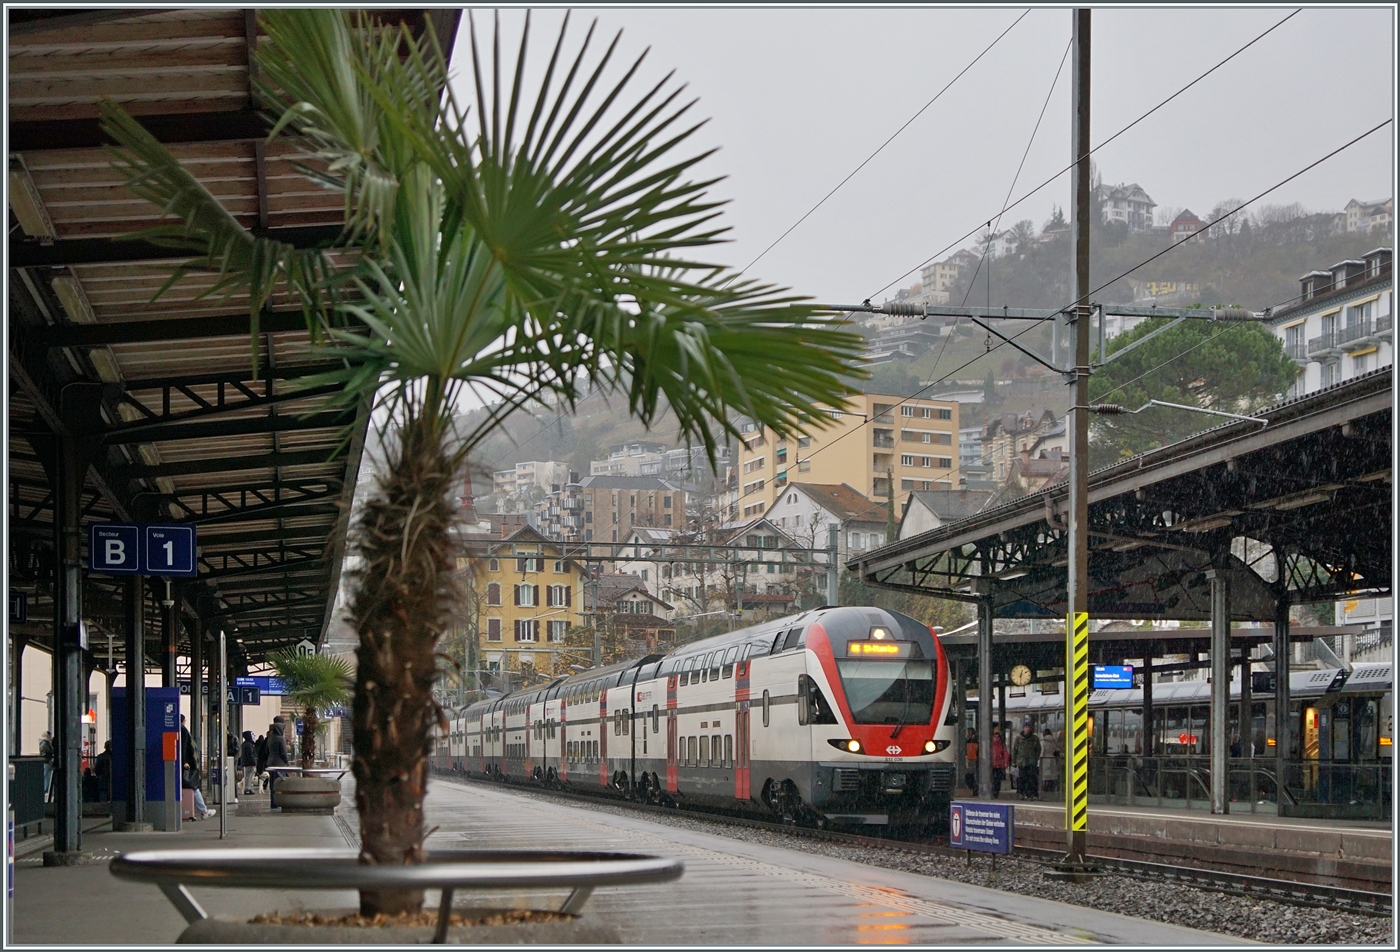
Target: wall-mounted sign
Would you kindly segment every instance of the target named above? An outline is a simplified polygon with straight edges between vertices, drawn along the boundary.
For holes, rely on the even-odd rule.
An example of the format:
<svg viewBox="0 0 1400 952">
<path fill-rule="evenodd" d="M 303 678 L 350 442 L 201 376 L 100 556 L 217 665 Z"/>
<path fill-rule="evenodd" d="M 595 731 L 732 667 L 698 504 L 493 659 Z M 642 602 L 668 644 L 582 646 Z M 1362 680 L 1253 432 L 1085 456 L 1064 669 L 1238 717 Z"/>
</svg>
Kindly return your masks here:
<svg viewBox="0 0 1400 952">
<path fill-rule="evenodd" d="M 1134 687 L 1134 668 L 1130 665 L 1094 665 L 1092 676 L 1092 686 L 1094 690 L 1105 689 L 1116 689 L 1123 688 L 1130 689 Z"/>
</svg>

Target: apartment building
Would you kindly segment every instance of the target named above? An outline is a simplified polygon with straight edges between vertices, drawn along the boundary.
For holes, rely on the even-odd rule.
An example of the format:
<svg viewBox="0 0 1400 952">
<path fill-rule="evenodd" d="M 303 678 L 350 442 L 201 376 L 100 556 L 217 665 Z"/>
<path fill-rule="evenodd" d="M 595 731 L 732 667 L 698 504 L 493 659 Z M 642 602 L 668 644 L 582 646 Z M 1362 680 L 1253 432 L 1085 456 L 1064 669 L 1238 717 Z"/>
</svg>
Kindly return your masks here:
<svg viewBox="0 0 1400 952">
<path fill-rule="evenodd" d="M 635 527 L 684 528 L 686 524 L 686 492 L 683 486 L 652 476 L 599 475 L 586 477 L 578 484 L 582 503 L 582 522 L 583 542 L 623 542 Z"/>
<path fill-rule="evenodd" d="M 847 485 L 873 501 L 912 491 L 951 487 L 957 457 L 958 403 L 865 393 L 852 398 L 847 410 L 824 410 L 831 420 L 830 426 L 788 439 L 779 438 L 769 429 L 750 422 L 741 423 L 742 439 L 738 459 L 740 519 L 751 520 L 764 514 L 790 482 Z"/>
<path fill-rule="evenodd" d="M 1140 185 L 1133 183 L 1128 185 L 1108 186 L 1101 186 L 1099 196 L 1102 203 L 1102 216 L 1104 223 L 1123 222 L 1131 232 L 1143 232 L 1152 227 L 1156 204 Z"/>
<path fill-rule="evenodd" d="M 1350 259 L 1300 277 L 1301 300 L 1271 314 L 1268 327 L 1283 340 L 1285 352 L 1299 365 L 1299 375 L 1288 395 L 1292 399 L 1391 364 L 1393 343 L 1393 278 L 1392 249 L 1381 247 L 1365 254 L 1361 259 Z"/>
</svg>

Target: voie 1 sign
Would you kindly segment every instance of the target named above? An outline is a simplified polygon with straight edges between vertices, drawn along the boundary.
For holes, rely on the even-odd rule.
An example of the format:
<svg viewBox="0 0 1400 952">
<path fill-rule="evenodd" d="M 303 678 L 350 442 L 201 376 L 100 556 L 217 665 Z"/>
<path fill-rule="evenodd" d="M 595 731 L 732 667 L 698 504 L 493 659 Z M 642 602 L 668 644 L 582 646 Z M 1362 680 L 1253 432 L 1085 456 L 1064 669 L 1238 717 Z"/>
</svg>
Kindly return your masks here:
<svg viewBox="0 0 1400 952">
<path fill-rule="evenodd" d="M 196 528 L 192 525 L 172 524 L 94 523 L 89 526 L 88 568 L 92 574 L 196 577 L 198 573 L 196 539 Z"/>
<path fill-rule="evenodd" d="M 1003 854 L 1008 854 L 1014 851 L 1014 805 L 973 801 L 954 801 L 950 806 L 949 834 L 951 848 Z"/>
<path fill-rule="evenodd" d="M 1092 684 L 1093 689 L 1130 689 L 1134 687 L 1134 668 L 1130 665 L 1093 665 Z"/>
</svg>

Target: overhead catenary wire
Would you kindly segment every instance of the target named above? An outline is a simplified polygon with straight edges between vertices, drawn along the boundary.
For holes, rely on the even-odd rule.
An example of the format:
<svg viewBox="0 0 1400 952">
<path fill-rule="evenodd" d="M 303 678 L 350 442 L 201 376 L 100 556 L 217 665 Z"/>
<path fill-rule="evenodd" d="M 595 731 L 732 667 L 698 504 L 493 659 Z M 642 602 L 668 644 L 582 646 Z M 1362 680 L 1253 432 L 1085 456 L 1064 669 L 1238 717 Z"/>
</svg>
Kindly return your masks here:
<svg viewBox="0 0 1400 952">
<path fill-rule="evenodd" d="M 1300 12 L 1301 8 L 1293 11 L 1157 104 L 1088 151 L 1091 156 L 1142 122 L 1267 36 Z M 872 294 L 870 298 L 882 293 L 976 233 L 979 224 L 914 267 L 901 274 Z M 1003 213 L 1018 206 L 1056 181 L 1078 163 L 1077 159 L 1003 209 Z"/>
<path fill-rule="evenodd" d="M 1310 170 L 1345 151 L 1394 121 L 1388 118 L 1247 200 L 1207 224 L 1194 234 L 1203 234 L 1213 226 L 1255 203 Z M 917 398 L 950 377 L 1003 346 L 1017 340 L 1039 325 L 1039 322 L 1033 322 L 1024 329 L 992 346 L 983 354 L 979 354 L 892 405 L 891 410 Z M 1184 240 L 1173 244 L 1111 280 L 1092 290 L 1090 295 L 1100 291 L 1146 264 L 1186 244 Z M 828 443 L 814 450 L 803 459 L 809 460 L 861 428 L 857 427 L 850 430 Z M 1184 351 L 1178 357 L 1207 342 L 1222 331 Z M 1071 301 L 1058 310 L 1064 310 L 1073 305 Z M 861 426 L 871 422 L 867 419 Z"/>
<path fill-rule="evenodd" d="M 768 246 L 733 276 L 732 280 L 746 272 L 797 228 L 878 155 L 929 108 L 966 73 L 984 57 L 1018 24 L 1032 11 L 1028 8 L 1004 30 L 912 116 L 882 143 L 853 170 Z"/>
</svg>

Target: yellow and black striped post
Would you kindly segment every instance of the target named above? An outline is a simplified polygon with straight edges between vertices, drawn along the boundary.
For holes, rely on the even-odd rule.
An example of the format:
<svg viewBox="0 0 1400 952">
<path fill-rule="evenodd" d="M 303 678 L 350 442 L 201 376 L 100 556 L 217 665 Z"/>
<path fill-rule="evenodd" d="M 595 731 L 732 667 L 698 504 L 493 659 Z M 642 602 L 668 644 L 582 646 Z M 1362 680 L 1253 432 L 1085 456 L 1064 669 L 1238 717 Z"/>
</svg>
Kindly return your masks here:
<svg viewBox="0 0 1400 952">
<path fill-rule="evenodd" d="M 1067 616 L 1066 667 L 1066 709 L 1065 757 L 1066 825 L 1069 860 L 1075 862 L 1083 861 L 1086 845 L 1088 789 L 1089 729 L 1089 644 L 1088 613 L 1079 612 Z"/>
</svg>

